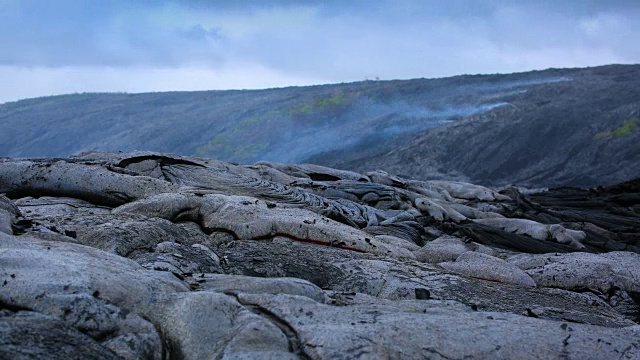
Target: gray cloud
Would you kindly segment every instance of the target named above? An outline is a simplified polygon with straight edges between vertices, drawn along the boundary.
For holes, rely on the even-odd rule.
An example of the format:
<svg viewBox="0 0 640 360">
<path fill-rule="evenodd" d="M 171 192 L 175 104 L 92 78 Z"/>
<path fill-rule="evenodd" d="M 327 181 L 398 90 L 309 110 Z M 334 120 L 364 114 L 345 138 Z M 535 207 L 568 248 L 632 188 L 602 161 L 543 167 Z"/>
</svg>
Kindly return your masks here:
<svg viewBox="0 0 640 360">
<path fill-rule="evenodd" d="M 15 69 L 37 68 L 41 71 L 65 71 L 107 68 L 125 73 L 134 69 L 207 69 L 218 78 L 231 79 L 230 69 L 250 68 L 256 79 L 256 87 L 265 84 L 257 69 L 265 69 L 271 79 L 274 74 L 284 74 L 298 83 L 321 79 L 325 81 L 350 81 L 376 77 L 383 79 L 444 76 L 465 73 L 488 73 L 521 71 L 551 67 L 589 66 L 615 62 L 624 63 L 640 63 L 640 47 L 636 44 L 640 35 L 640 5 L 635 1 L 520 1 L 510 0 L 497 2 L 464 0 L 437 1 L 403 0 L 361 1 L 203 1 L 78 1 L 0 0 L 0 68 Z M 237 88 L 232 80 L 226 84 L 212 84 L 211 88 Z M 174 88 L 185 88 L 184 84 L 177 83 Z M 51 92 L 61 91 L 50 85 Z"/>
</svg>

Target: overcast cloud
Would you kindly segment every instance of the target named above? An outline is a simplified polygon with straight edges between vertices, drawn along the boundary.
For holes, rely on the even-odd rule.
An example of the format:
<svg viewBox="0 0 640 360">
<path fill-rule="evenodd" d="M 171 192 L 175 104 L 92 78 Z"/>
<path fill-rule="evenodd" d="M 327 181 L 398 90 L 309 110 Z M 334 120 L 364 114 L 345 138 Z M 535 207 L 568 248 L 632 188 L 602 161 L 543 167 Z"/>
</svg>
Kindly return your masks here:
<svg viewBox="0 0 640 360">
<path fill-rule="evenodd" d="M 103 91 L 116 92 L 258 88 L 354 81 L 376 78 L 387 79 L 446 76 L 459 74 L 504 73 L 554 67 L 575 67 L 640 62 L 640 1 L 556 1 L 452 1 L 404 0 L 372 1 L 142 1 L 0 0 L 0 102 L 62 93 Z"/>
</svg>

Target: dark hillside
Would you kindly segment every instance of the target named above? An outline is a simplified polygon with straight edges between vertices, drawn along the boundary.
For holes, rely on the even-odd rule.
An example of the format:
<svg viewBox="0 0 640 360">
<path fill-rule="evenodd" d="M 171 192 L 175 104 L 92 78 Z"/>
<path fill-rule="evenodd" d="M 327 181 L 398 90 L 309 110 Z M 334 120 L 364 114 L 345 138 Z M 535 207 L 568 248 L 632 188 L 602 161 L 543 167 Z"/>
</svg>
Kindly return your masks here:
<svg viewBox="0 0 640 360">
<path fill-rule="evenodd" d="M 469 116 L 463 120 L 434 130 L 416 133 L 406 137 L 394 149 L 375 156 L 348 157 L 343 160 L 327 161 L 334 165 L 359 170 L 381 168 L 391 172 L 422 178 L 446 177 L 461 178 L 486 184 L 503 185 L 514 183 L 531 186 L 558 186 L 563 185 L 590 186 L 613 183 L 640 175 L 640 66 L 612 66 L 575 71 L 570 81 L 551 83 L 528 87 L 527 91 L 503 97 L 509 105 Z"/>
<path fill-rule="evenodd" d="M 0 105 L 0 156 L 20 157 L 65 156 L 89 150 L 114 151 L 151 150 L 222 159 L 246 164 L 261 160 L 281 162 L 311 162 L 363 171 L 379 168 L 419 178 L 449 177 L 499 185 L 514 182 L 535 186 L 564 185 L 596 185 L 626 180 L 640 175 L 639 165 L 640 66 L 608 66 L 588 69 L 554 69 L 507 75 L 466 75 L 448 78 L 386 81 L 366 81 L 357 83 L 261 90 L 185 92 L 131 94 L 80 94 L 31 99 Z"/>
</svg>

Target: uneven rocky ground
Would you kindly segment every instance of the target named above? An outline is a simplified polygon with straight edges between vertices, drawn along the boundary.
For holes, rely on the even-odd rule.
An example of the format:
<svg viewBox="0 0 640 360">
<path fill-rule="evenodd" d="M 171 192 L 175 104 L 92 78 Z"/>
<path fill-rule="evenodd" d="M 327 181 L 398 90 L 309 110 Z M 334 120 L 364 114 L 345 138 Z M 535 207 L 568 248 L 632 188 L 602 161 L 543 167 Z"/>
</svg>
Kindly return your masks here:
<svg viewBox="0 0 640 360">
<path fill-rule="evenodd" d="M 129 153 L 87 153 L 67 159 L 0 159 L 0 248 L 0 358 L 23 359 L 237 359 L 429 358 L 438 359 L 631 359 L 640 358 L 640 181 L 589 190 L 566 188 L 537 192 L 519 188 L 490 189 L 470 184 L 446 181 L 425 182 L 395 177 L 381 171 L 361 174 L 313 165 L 290 165 L 262 162 L 249 166 L 149 152 Z"/>
</svg>

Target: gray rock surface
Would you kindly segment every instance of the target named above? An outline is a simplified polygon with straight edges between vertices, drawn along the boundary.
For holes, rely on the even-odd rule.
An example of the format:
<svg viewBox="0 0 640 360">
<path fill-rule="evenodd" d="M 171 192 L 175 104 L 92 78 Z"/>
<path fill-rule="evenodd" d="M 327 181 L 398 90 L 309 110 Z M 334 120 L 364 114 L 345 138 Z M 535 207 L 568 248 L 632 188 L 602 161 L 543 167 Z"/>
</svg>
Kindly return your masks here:
<svg viewBox="0 0 640 360">
<path fill-rule="evenodd" d="M 178 188 L 169 183 L 148 177 L 126 175 L 101 166 L 89 165 L 62 161 L 45 163 L 30 161 L 3 161 L 0 165 L 0 190 L 10 196 L 39 196 L 46 195 L 74 197 L 101 205 L 118 205 L 154 194 L 174 191 Z"/>
<path fill-rule="evenodd" d="M 13 222 L 12 219 L 12 215 L 4 209 L 0 209 L 0 232 L 2 232 L 6 234 L 13 234 L 12 227 L 11 227 Z"/>
<path fill-rule="evenodd" d="M 451 261 L 455 261 L 462 254 L 469 251 L 476 251 L 493 255 L 494 251 L 489 247 L 475 243 L 466 243 L 458 238 L 450 236 L 443 236 L 429 242 L 418 250 L 415 250 L 416 260 L 428 263 L 438 263 Z"/>
<path fill-rule="evenodd" d="M 203 274 L 195 274 L 191 280 L 192 283 L 198 283 L 197 290 L 210 291 L 208 290 L 226 293 L 256 293 L 279 294 L 287 294 L 307 297 L 317 302 L 324 303 L 326 299 L 325 293 L 317 286 L 307 281 L 297 278 L 288 278 L 284 277 L 272 278 L 264 278 L 238 275 L 216 274 Z"/>
<path fill-rule="evenodd" d="M 149 152 L 128 153 L 91 153 L 68 159 L 0 159 L 0 213 L 0 356 L 4 358 L 246 359 L 419 358 L 609 358 L 639 358 L 640 334 L 638 229 L 639 189 L 632 183 L 585 193 L 575 189 L 552 190 L 542 194 L 510 188 L 500 191 L 465 183 L 415 181 L 377 171 L 364 175 L 317 166 L 262 163 L 249 166 Z"/>
<path fill-rule="evenodd" d="M 14 205 L 12 201 L 3 195 L 0 195 L 0 232 L 7 234 L 13 234 L 12 226 L 16 219 L 20 214 L 18 208 Z"/>
<path fill-rule="evenodd" d="M 448 270 L 465 275 L 481 279 L 496 281 L 517 285 L 531 287 L 537 286 L 532 278 L 519 268 L 505 261 L 486 254 L 468 251 L 458 256 L 455 262 L 445 262 L 438 264 Z"/>
<path fill-rule="evenodd" d="M 509 259 L 511 263 L 526 271 L 542 286 L 553 287 L 577 291 L 584 289 L 589 289 L 607 293 L 613 290 L 618 289 L 634 294 L 640 294 L 640 254 L 625 252 L 611 252 L 602 254 L 575 253 L 569 254 L 547 254 L 533 255 L 527 254 L 517 255 Z"/>
<path fill-rule="evenodd" d="M 0 313 L 0 359 L 51 359 L 55 360 L 78 359 L 115 360 L 120 358 L 119 356 L 99 344 L 90 337 L 73 328 L 66 325 L 57 318 L 27 311 L 19 311 L 14 314 L 3 309 Z"/>
<path fill-rule="evenodd" d="M 297 358 L 295 351 L 291 351 L 288 337 L 279 327 L 236 301 L 234 297 L 214 292 L 194 292 L 174 296 L 162 304 L 161 310 L 150 314 L 151 320 L 162 329 L 169 358 L 188 359 L 194 360 L 211 358 L 232 359 L 242 358 L 293 359 Z"/>
<path fill-rule="evenodd" d="M 555 241 L 559 243 L 568 245 L 577 250 L 581 250 L 585 247 L 581 242 L 586 238 L 586 234 L 582 231 L 567 229 L 558 224 L 542 224 L 531 220 L 523 219 L 491 218 L 474 220 L 478 223 L 489 226 L 499 228 L 505 231 L 529 236 L 535 239 Z"/>
<path fill-rule="evenodd" d="M 539 317 L 557 320 L 570 319 L 575 322 L 612 326 L 627 326 L 635 324 L 616 312 L 608 305 L 600 301 L 594 306 L 594 298 L 586 297 L 581 293 L 544 288 L 535 289 L 492 281 L 486 281 L 445 272 L 439 267 L 412 261 L 389 258 L 379 258 L 373 255 L 349 252 L 327 247 L 319 247 L 285 238 L 277 238 L 272 241 L 247 241 L 237 242 L 221 250 L 221 258 L 225 260 L 222 268 L 229 274 L 264 277 L 294 277 L 307 280 L 321 288 L 354 296 L 364 294 L 379 299 L 394 300 L 413 300 L 417 299 L 454 300 L 471 308 L 528 315 L 531 309 L 547 309 Z"/>
<path fill-rule="evenodd" d="M 421 310 L 405 311 L 393 307 L 370 305 L 355 305 L 339 307 L 325 305 L 302 298 L 285 295 L 242 295 L 238 296 L 241 303 L 254 305 L 266 310 L 285 320 L 293 329 L 299 341 L 302 351 L 310 358 L 428 358 L 440 359 L 463 358 L 525 359 L 562 358 L 601 359 L 613 355 L 625 360 L 640 357 L 640 332 L 636 329 L 603 329 L 587 325 L 548 321 L 503 313 L 463 311 L 436 303 L 431 306 L 427 301 Z"/>
<path fill-rule="evenodd" d="M 196 244 L 189 246 L 173 242 L 163 242 L 156 245 L 152 252 L 144 253 L 140 253 L 132 257 L 133 260 L 142 265 L 145 269 L 168 271 L 181 276 L 189 276 L 195 273 L 217 273 L 222 272 L 220 265 L 220 258 L 208 247 L 201 244 Z"/>
<path fill-rule="evenodd" d="M 187 286 L 169 273 L 147 271 L 131 260 L 93 248 L 70 243 L 46 241 L 27 237 L 16 237 L 9 241 L 5 241 L 7 236 L 0 235 L 2 239 L 0 246 L 3 261 L 2 276 L 5 283 L 0 298 L 3 302 L 10 300 L 20 306 L 29 307 L 18 300 L 31 301 L 41 294 L 48 294 L 81 292 L 98 296 L 102 299 L 131 311 L 144 312 L 148 305 L 162 294 L 187 290 Z"/>
<path fill-rule="evenodd" d="M 354 228 L 319 215 L 309 210 L 274 206 L 258 199 L 244 196 L 206 195 L 201 197 L 181 194 L 163 194 L 124 205 L 113 210 L 115 214 L 136 213 L 151 217 L 160 217 L 172 220 L 180 219 L 194 221 L 199 221 L 204 231 L 222 230 L 231 234 L 237 239 L 261 239 L 283 236 L 302 241 L 340 247 L 352 250 L 396 256 L 413 257 L 411 253 L 401 246 L 390 245 Z"/>
</svg>

